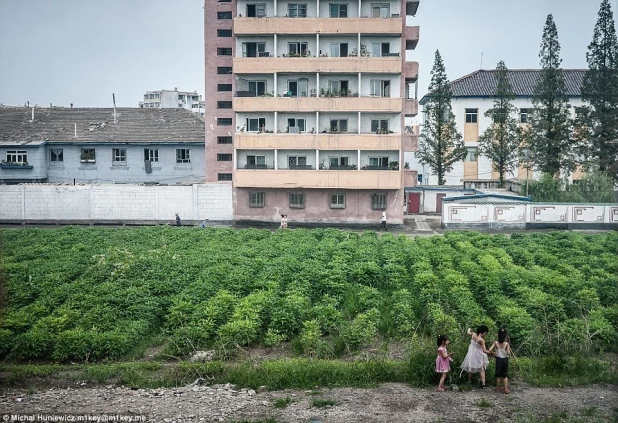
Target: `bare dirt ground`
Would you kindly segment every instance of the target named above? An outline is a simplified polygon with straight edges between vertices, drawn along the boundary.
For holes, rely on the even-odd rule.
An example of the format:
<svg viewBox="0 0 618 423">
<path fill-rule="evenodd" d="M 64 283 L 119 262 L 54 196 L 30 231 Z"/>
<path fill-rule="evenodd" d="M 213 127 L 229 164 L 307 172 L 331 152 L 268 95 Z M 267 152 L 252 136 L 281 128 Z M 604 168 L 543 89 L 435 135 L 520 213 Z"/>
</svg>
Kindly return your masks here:
<svg viewBox="0 0 618 423">
<path fill-rule="evenodd" d="M 258 393 L 247 389 L 237 389 L 233 385 L 193 386 L 171 389 L 145 389 L 133 390 L 121 387 L 89 387 L 77 382 L 74 388 L 53 388 L 40 391 L 0 388 L 0 419 L 11 422 L 11 415 L 29 415 L 72 416 L 83 415 L 100 416 L 104 415 L 145 416 L 148 422 L 225 422 L 245 420 L 250 421 L 273 417 L 279 422 L 330 422 L 334 423 L 363 422 L 542 422 L 551 416 L 559 422 L 573 420 L 580 422 L 618 422 L 618 386 L 598 385 L 562 388 L 539 388 L 517 384 L 509 395 L 499 393 L 492 389 L 437 393 L 433 388 L 421 389 L 399 384 L 386 384 L 370 389 L 344 388 L 307 391 L 294 391 L 290 390 Z M 289 398 L 290 402 L 285 408 L 275 408 L 275 400 Z M 323 406 L 329 400 L 335 404 Z M 313 403 L 325 399 L 322 404 Z"/>
</svg>

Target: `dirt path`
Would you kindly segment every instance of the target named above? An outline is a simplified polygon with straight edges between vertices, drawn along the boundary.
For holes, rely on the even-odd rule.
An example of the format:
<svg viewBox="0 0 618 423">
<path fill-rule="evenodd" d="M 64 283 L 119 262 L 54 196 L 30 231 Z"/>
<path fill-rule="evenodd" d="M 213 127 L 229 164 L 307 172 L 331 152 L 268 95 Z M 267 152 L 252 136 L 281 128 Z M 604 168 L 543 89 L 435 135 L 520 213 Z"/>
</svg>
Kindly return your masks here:
<svg viewBox="0 0 618 423">
<path fill-rule="evenodd" d="M 283 422 L 331 422 L 335 423 L 366 422 L 525 422 L 534 416 L 542 419 L 550 416 L 571 417 L 580 422 L 618 422 L 618 387 L 605 385 L 564 388 L 537 388 L 520 385 L 515 387 L 510 395 L 499 394 L 493 389 L 438 393 L 431 389 L 411 388 L 401 384 L 385 384 L 373 389 L 338 388 L 315 391 L 280 391 L 260 393 L 227 385 L 210 387 L 198 386 L 172 389 L 134 390 L 109 386 L 91 388 L 77 384 L 75 389 L 54 388 L 38 392 L 10 389 L 0 389 L 0 420 L 11 421 L 10 414 L 30 415 L 39 414 L 56 415 L 105 415 L 146 416 L 146 421 L 165 423 L 227 421 L 246 419 L 250 421 L 272 416 Z M 286 398 L 293 400 L 286 408 L 274 408 L 274 400 Z M 312 405 L 314 401 L 331 400 L 336 404 L 320 408 Z"/>
</svg>

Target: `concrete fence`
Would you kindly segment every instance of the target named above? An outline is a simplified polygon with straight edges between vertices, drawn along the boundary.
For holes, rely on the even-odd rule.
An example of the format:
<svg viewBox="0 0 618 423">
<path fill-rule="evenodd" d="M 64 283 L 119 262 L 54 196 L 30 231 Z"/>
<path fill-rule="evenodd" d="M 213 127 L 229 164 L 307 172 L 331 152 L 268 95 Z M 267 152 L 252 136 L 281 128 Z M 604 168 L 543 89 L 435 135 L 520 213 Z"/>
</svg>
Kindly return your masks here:
<svg viewBox="0 0 618 423">
<path fill-rule="evenodd" d="M 618 230 L 618 204 L 601 204 L 531 203 L 471 203 L 451 201 L 445 202 L 442 215 L 442 226 L 446 228 L 491 228 L 498 229 L 507 228 L 528 229 L 553 228 L 576 229 L 611 229 Z"/>
<path fill-rule="evenodd" d="M 15 223 L 19 222 L 38 223 L 152 223 L 173 222 L 177 212 L 185 223 L 196 222 L 207 217 L 212 221 L 233 221 L 232 184 L 198 184 L 190 186 L 152 186 L 109 184 L 103 185 L 77 185 L 26 184 L 22 185 L 0 185 L 0 223 Z"/>
</svg>

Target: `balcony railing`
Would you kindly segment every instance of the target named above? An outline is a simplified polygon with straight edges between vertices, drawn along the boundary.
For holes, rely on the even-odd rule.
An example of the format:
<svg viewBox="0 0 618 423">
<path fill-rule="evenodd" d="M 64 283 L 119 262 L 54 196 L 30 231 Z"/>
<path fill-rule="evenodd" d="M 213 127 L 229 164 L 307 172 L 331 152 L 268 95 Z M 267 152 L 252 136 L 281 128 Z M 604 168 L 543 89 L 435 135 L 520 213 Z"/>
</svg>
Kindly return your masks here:
<svg viewBox="0 0 618 423">
<path fill-rule="evenodd" d="M 362 167 L 362 170 L 392 170 L 387 166 L 371 166 L 367 165 Z"/>
<path fill-rule="evenodd" d="M 313 170 L 313 166 L 311 165 L 288 165 L 288 169 L 291 170 Z"/>
<path fill-rule="evenodd" d="M 244 167 L 244 169 L 273 169 L 273 167 L 268 167 L 268 165 L 264 164 L 246 164 Z"/>
<path fill-rule="evenodd" d="M 339 165 L 337 166 L 329 166 L 329 170 L 356 170 L 358 166 L 354 165 Z"/>
</svg>

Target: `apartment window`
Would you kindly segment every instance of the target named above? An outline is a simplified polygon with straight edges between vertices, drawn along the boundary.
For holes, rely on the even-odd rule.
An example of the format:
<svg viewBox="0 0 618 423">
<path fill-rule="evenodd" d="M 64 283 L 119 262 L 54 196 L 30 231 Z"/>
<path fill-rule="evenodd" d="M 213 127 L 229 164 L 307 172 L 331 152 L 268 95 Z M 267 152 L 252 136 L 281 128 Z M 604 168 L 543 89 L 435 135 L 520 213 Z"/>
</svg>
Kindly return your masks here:
<svg viewBox="0 0 618 423">
<path fill-rule="evenodd" d="M 217 108 L 220 109 L 232 109 L 232 101 L 217 101 Z"/>
<path fill-rule="evenodd" d="M 265 17 L 266 15 L 266 4 L 248 4 L 246 8 L 246 16 L 249 17 Z"/>
<path fill-rule="evenodd" d="M 472 147 L 468 147 L 470 148 L 467 148 L 467 154 L 464 160 L 464 161 L 469 162 L 477 162 L 477 158 L 478 154 L 477 152 L 477 148 Z"/>
<path fill-rule="evenodd" d="M 246 122 L 247 131 L 252 132 L 261 132 L 264 128 L 265 130 L 265 118 L 247 118 L 247 124 Z"/>
<path fill-rule="evenodd" d="M 390 97 L 390 80 L 370 80 L 370 95 L 376 97 Z"/>
<path fill-rule="evenodd" d="M 348 43 L 331 43 L 331 57 L 348 57 Z"/>
<path fill-rule="evenodd" d="M 306 42 L 289 42 L 288 45 L 288 53 L 291 55 L 306 55 L 308 43 Z"/>
<path fill-rule="evenodd" d="M 372 17 L 375 18 L 386 18 L 390 17 L 390 5 L 388 4 L 373 4 L 372 7 Z"/>
<path fill-rule="evenodd" d="M 126 149 L 112 149 L 112 165 L 126 165 Z"/>
<path fill-rule="evenodd" d="M 246 167 L 250 169 L 265 169 L 266 167 L 266 157 L 263 155 L 248 155 L 247 158 L 247 165 Z"/>
<path fill-rule="evenodd" d="M 331 80 L 329 81 L 328 82 L 328 86 L 332 93 L 337 93 L 346 97 L 349 92 L 349 80 Z"/>
<path fill-rule="evenodd" d="M 217 154 L 217 161 L 232 161 L 232 154 Z"/>
<path fill-rule="evenodd" d="M 305 156 L 288 156 L 288 168 L 297 170 L 300 169 L 311 169 L 311 168 L 310 164 L 308 167 L 307 162 L 307 157 Z"/>
<path fill-rule="evenodd" d="M 80 159 L 81 163 L 95 163 L 96 161 L 95 149 L 86 149 L 82 148 L 81 150 Z"/>
<path fill-rule="evenodd" d="M 478 123 L 478 109 L 465 109 L 466 119 L 466 123 Z"/>
<path fill-rule="evenodd" d="M 347 157 L 333 157 L 329 158 L 329 169 L 334 170 L 347 169 L 349 166 L 349 158 Z"/>
<path fill-rule="evenodd" d="M 330 207 L 333 208 L 337 208 L 341 209 L 345 208 L 345 194 L 331 194 L 330 199 Z"/>
<path fill-rule="evenodd" d="M 265 94 L 267 85 L 265 81 L 249 81 L 248 84 L 248 90 L 256 96 L 262 96 Z"/>
<path fill-rule="evenodd" d="M 27 151 L 19 151 L 13 150 L 15 151 L 7 151 L 6 156 L 6 161 L 10 163 L 15 163 L 26 164 L 28 163 L 27 158 Z"/>
<path fill-rule="evenodd" d="M 242 44 L 243 52 L 243 57 L 259 57 L 270 56 L 265 52 L 266 46 L 266 42 L 245 42 Z"/>
<path fill-rule="evenodd" d="M 306 130 L 306 119 L 296 118 L 288 118 L 288 133 L 294 133 L 305 132 Z"/>
<path fill-rule="evenodd" d="M 304 194 L 302 193 L 290 193 L 289 196 L 289 207 L 292 208 L 303 208 L 305 207 Z"/>
<path fill-rule="evenodd" d="M 144 149 L 144 160 L 147 161 L 154 162 L 158 162 L 159 160 L 159 154 L 158 149 Z"/>
<path fill-rule="evenodd" d="M 288 4 L 288 16 L 293 18 L 297 17 L 299 18 L 303 18 L 307 17 L 307 4 Z"/>
<path fill-rule="evenodd" d="M 386 209 L 386 194 L 372 194 L 371 199 L 371 205 L 372 209 L 377 210 L 382 210 Z"/>
<path fill-rule="evenodd" d="M 232 136 L 218 136 L 217 139 L 217 143 L 220 144 L 232 144 Z"/>
<path fill-rule="evenodd" d="M 387 119 L 374 119 L 376 120 L 371 120 L 371 132 L 378 133 L 388 133 L 389 129 L 389 120 Z"/>
<path fill-rule="evenodd" d="M 217 32 L 217 36 L 220 37 L 232 37 L 232 30 L 230 29 L 218 29 Z"/>
<path fill-rule="evenodd" d="M 387 43 L 372 43 L 372 57 L 378 57 L 387 56 L 391 55 L 390 50 L 390 43 L 386 42 Z"/>
<path fill-rule="evenodd" d="M 232 12 L 230 11 L 225 11 L 223 12 L 217 12 L 217 19 L 220 20 L 232 19 Z"/>
<path fill-rule="evenodd" d="M 288 91 L 286 96 L 293 97 L 298 97 L 302 96 L 306 98 L 308 90 L 308 79 L 304 78 L 296 80 L 288 80 Z"/>
<path fill-rule="evenodd" d="M 190 154 L 191 150 L 189 149 L 176 149 L 176 163 L 190 163 Z"/>
<path fill-rule="evenodd" d="M 232 181 L 232 174 L 230 173 L 218 173 L 218 181 Z"/>
<path fill-rule="evenodd" d="M 520 122 L 523 123 L 528 123 L 529 121 L 530 113 L 530 109 L 525 108 L 521 108 L 523 109 L 520 109 Z"/>
<path fill-rule="evenodd" d="M 331 4 L 329 5 L 330 9 L 330 17 L 333 18 L 346 18 L 347 16 L 347 4 Z"/>
<path fill-rule="evenodd" d="M 217 121 L 217 126 L 231 126 L 232 124 L 232 118 L 218 118 Z"/>
<path fill-rule="evenodd" d="M 217 74 L 221 75 L 232 74 L 232 67 L 217 67 Z"/>
<path fill-rule="evenodd" d="M 389 165 L 389 157 L 369 157 L 369 166 L 372 168 L 383 169 L 387 169 Z"/>
<path fill-rule="evenodd" d="M 232 48 L 217 48 L 217 55 L 220 56 L 232 56 Z"/>
<path fill-rule="evenodd" d="M 340 119 L 336 120 L 330 120 L 330 131 L 333 132 L 347 132 L 348 130 L 348 123 L 347 119 Z"/>
<path fill-rule="evenodd" d="M 63 162 L 63 149 L 50 149 L 50 161 L 53 162 Z"/>
<path fill-rule="evenodd" d="M 265 193 L 263 192 L 250 192 L 249 195 L 249 207 L 254 208 L 262 208 L 264 207 L 264 203 Z"/>
<path fill-rule="evenodd" d="M 232 91 L 232 84 L 218 84 L 218 90 L 219 92 Z"/>
</svg>

